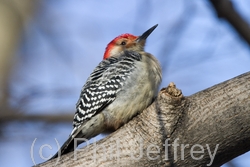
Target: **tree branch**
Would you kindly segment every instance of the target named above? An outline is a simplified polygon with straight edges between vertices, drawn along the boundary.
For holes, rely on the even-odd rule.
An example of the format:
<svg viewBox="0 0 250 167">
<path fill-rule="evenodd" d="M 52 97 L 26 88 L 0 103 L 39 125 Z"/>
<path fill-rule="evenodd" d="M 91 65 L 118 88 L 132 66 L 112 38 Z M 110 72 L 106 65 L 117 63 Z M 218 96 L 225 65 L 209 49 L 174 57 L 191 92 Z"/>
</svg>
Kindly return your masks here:
<svg viewBox="0 0 250 167">
<path fill-rule="evenodd" d="M 175 84 L 171 84 L 166 88 L 162 89 L 154 103 L 132 120 L 106 138 L 81 149 L 71 153 L 62 156 L 61 159 L 54 159 L 39 165 L 39 167 L 58 166 L 69 166 L 73 167 L 84 166 L 178 166 L 205 166 L 210 165 L 215 166 L 219 166 L 232 159 L 250 150 L 250 90 L 250 72 L 249 72 L 187 97 L 183 97 L 179 90 L 175 88 Z"/>
<path fill-rule="evenodd" d="M 229 0 L 210 0 L 211 3 L 215 9 L 218 15 L 219 16 L 217 17 L 224 18 L 230 23 L 246 42 L 250 45 L 250 27 L 246 21 L 240 16 L 234 8 L 232 2 Z"/>
<path fill-rule="evenodd" d="M 0 113 L 0 122 L 4 122 L 19 121 L 39 122 L 55 123 L 62 122 L 72 122 L 73 116 L 73 114 L 64 114 L 60 115 L 56 114 L 46 114 L 48 115 L 42 114 L 26 114 L 18 112 L 17 111 L 7 110 L 9 112 L 4 112 Z"/>
</svg>

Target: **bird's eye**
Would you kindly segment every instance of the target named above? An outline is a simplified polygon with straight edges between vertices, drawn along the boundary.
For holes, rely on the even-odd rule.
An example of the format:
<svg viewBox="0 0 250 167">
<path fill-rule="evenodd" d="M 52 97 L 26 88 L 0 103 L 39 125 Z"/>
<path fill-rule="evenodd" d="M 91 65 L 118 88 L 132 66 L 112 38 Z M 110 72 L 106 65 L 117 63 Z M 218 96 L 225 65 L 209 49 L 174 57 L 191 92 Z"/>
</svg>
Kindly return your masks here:
<svg viewBox="0 0 250 167">
<path fill-rule="evenodd" d="M 126 45 L 126 42 L 124 41 L 120 44 L 122 45 Z"/>
</svg>

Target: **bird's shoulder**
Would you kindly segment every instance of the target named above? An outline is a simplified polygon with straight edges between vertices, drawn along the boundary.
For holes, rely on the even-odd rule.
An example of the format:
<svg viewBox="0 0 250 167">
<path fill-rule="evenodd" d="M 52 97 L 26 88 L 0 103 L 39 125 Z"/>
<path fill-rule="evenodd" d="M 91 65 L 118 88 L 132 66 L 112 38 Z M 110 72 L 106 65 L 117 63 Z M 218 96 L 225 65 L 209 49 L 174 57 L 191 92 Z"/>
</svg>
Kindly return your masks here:
<svg viewBox="0 0 250 167">
<path fill-rule="evenodd" d="M 141 61 L 142 57 L 140 53 L 133 51 L 124 51 L 120 53 L 119 54 L 119 55 L 111 57 L 100 62 L 99 64 L 90 75 L 86 82 L 85 86 L 87 87 L 94 83 L 98 82 L 100 84 L 104 84 L 114 77 L 117 78 L 122 78 L 125 71 L 126 72 L 131 72 L 135 66 L 133 65 L 137 62 L 135 61 Z M 105 83 L 100 83 L 103 82 Z"/>
</svg>

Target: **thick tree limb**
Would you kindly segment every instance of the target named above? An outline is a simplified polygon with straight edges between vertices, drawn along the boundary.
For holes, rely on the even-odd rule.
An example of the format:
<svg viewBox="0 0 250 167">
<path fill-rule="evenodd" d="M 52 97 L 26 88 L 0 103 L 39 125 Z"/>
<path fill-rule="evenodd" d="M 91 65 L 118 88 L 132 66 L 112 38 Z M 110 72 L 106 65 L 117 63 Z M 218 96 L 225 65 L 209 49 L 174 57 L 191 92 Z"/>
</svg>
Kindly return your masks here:
<svg viewBox="0 0 250 167">
<path fill-rule="evenodd" d="M 76 160 L 74 160 L 74 152 L 62 156 L 58 163 L 56 159 L 37 165 L 41 167 L 54 166 L 68 166 L 72 167 L 85 166 L 182 166 L 205 166 L 210 165 L 215 166 L 219 166 L 232 159 L 250 150 L 250 72 L 249 72 L 187 97 L 183 97 L 179 90 L 175 88 L 174 84 L 170 84 L 167 88 L 162 89 L 154 103 L 132 120 L 121 128 L 106 138 L 100 141 L 75 152 Z M 214 160 L 210 157 L 216 152 Z M 179 144 L 179 146 L 174 147 L 174 143 Z M 201 158 L 196 161 L 195 158 Z M 193 151 L 197 151 L 196 155 Z"/>
</svg>

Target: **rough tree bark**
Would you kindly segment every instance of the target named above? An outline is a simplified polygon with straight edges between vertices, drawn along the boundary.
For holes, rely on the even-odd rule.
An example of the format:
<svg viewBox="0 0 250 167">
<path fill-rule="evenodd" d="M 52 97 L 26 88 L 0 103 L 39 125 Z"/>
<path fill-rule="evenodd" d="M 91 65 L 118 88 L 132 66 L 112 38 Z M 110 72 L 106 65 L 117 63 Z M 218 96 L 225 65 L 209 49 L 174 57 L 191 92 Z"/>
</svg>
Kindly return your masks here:
<svg viewBox="0 0 250 167">
<path fill-rule="evenodd" d="M 72 152 L 61 157 L 61 159 L 55 159 L 39 165 L 39 167 L 58 166 L 68 166 L 72 167 L 85 166 L 183 166 L 219 166 L 232 159 L 250 150 L 250 72 L 244 74 L 187 97 L 183 96 L 172 82 L 167 88 L 162 89 L 154 103 L 132 120 L 121 128 L 104 139 L 78 150 L 75 154 Z M 215 154 L 215 158 L 212 160 L 211 156 Z M 179 144 L 176 148 L 173 144 Z"/>
</svg>

